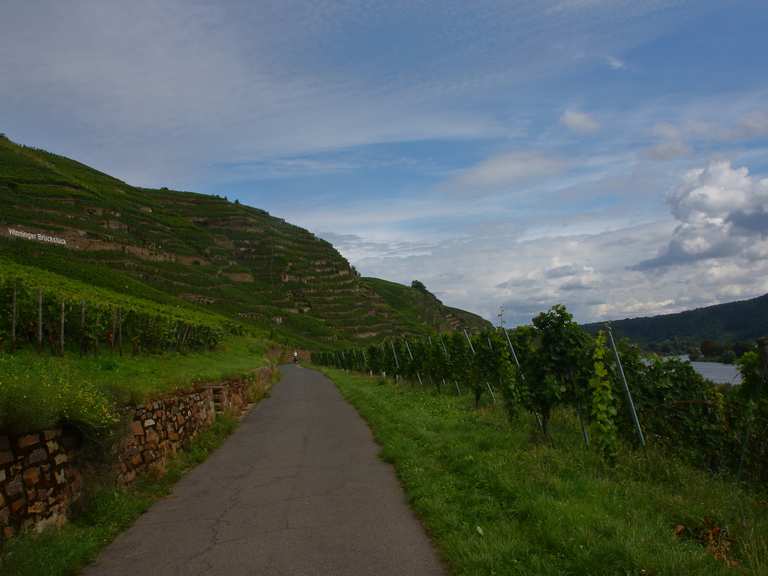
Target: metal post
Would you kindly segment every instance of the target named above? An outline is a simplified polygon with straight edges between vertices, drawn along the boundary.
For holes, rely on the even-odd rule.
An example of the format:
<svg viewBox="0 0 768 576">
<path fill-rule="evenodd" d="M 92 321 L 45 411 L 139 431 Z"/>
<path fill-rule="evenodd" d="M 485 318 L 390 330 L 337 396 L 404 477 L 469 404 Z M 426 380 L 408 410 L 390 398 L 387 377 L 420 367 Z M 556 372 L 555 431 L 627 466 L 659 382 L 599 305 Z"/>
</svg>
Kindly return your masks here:
<svg viewBox="0 0 768 576">
<path fill-rule="evenodd" d="M 407 338 L 404 338 L 404 341 L 411 361 L 414 361 L 414 357 L 410 348 Z M 417 378 L 421 387 L 423 387 L 423 382 L 421 378 L 420 373 L 416 370 Z"/>
<path fill-rule="evenodd" d="M 505 336 L 507 343 L 516 365 L 521 380 L 525 383 L 525 377 L 523 372 L 517 355 L 514 347 L 512 343 L 507 330 L 502 327 L 502 330 Z M 534 412 L 535 417 L 538 425 L 543 434 L 544 430 L 543 423 L 540 415 L 536 412 Z"/>
<path fill-rule="evenodd" d="M 491 394 L 494 405 L 496 402 L 496 400 L 494 392 L 492 387 L 489 382 L 486 382 L 486 384 Z"/>
<path fill-rule="evenodd" d="M 619 370 L 631 415 L 641 446 L 645 447 L 645 440 L 637 414 L 633 399 L 625 375 L 618 350 L 616 346 L 610 325 L 606 323 L 607 330 L 611 343 Z"/>
<path fill-rule="evenodd" d="M 392 351 L 395 362 L 396 368 L 399 372 L 399 363 L 393 341 L 390 341 Z"/>
<path fill-rule="evenodd" d="M 465 328 L 463 331 L 466 338 L 468 342 L 473 355 L 475 354 L 475 350 L 470 338 Z"/>
</svg>

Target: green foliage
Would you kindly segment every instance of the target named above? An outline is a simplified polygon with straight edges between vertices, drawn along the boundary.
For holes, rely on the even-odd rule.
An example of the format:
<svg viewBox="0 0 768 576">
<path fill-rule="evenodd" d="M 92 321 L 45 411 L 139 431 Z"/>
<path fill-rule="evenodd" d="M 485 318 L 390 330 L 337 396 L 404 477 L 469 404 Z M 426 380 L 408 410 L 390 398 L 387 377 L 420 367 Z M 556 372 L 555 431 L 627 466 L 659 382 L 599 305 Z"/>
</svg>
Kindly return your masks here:
<svg viewBox="0 0 768 576">
<path fill-rule="evenodd" d="M 606 337 L 604 332 L 599 332 L 595 342 L 595 347 L 593 355 L 594 373 L 588 382 L 592 393 L 591 412 L 591 437 L 593 444 L 609 463 L 614 464 L 618 450 L 618 439 L 615 421 L 617 413 L 616 404 L 613 394 L 612 387 L 605 364 L 605 351 Z"/>
<path fill-rule="evenodd" d="M 623 388 L 619 367 L 613 354 L 606 356 L 604 334 L 595 340 L 575 323 L 565 307 L 558 305 L 535 317 L 531 326 L 521 326 L 507 333 L 521 365 L 514 366 L 504 333 L 490 331 L 474 334 L 469 341 L 462 331 L 418 339 L 389 340 L 379 348 L 369 347 L 365 356 L 353 349 L 335 353 L 319 352 L 312 356 L 317 364 L 401 377 L 408 381 L 432 382 L 439 393 L 443 382 L 449 386 L 442 391 L 472 392 L 475 408 L 479 408 L 490 386 L 501 390 L 508 417 L 514 421 L 521 407 L 535 415 L 539 428 L 548 436 L 550 416 L 559 407 L 568 407 L 577 414 L 586 443 L 591 431 L 596 449 L 609 462 L 613 461 L 620 439 L 630 445 L 637 445 L 636 430 Z M 617 344 L 626 377 L 647 443 L 670 452 L 690 463 L 714 472 L 734 472 L 739 469 L 739 455 L 744 451 L 743 478 L 758 482 L 768 482 L 768 398 L 754 396 L 762 377 L 755 354 L 745 354 L 740 363 L 744 376 L 744 385 L 732 387 L 719 387 L 703 379 L 686 361 L 643 357 L 639 348 L 621 339 Z"/>
<path fill-rule="evenodd" d="M 727 479 L 715 478 L 652 446 L 641 454 L 620 446 L 615 467 L 605 467 L 597 453 L 582 450 L 577 420 L 570 407 L 556 407 L 550 423 L 552 443 L 531 443 L 528 435 L 531 416 L 521 413 L 510 422 L 501 409 L 471 410 L 472 402 L 467 396 L 436 395 L 415 387 L 380 385 L 379 379 L 328 370 L 342 392 L 368 422 L 382 448 L 382 457 L 394 465 L 410 502 L 432 536 L 451 573 L 465 575 L 549 575 L 578 574 L 603 575 L 632 574 L 763 574 L 768 568 L 768 518 L 760 497 Z M 741 563 L 736 570 L 713 558 L 695 539 L 679 539 L 673 534 L 676 524 L 694 530 L 705 525 L 707 517 L 726 529 L 731 546 L 728 557 Z"/>
<path fill-rule="evenodd" d="M 581 413 L 581 406 L 588 404 L 588 382 L 591 372 L 589 361 L 592 345 L 590 336 L 574 322 L 572 317 L 562 305 L 557 305 L 535 317 L 532 322 L 533 326 L 526 326 L 515 329 L 510 335 L 521 362 L 522 374 L 525 378 L 525 393 L 521 394 L 527 408 L 539 416 L 543 432 L 547 433 L 549 419 L 552 411 L 558 404 L 569 403 L 577 407 Z"/>
<path fill-rule="evenodd" d="M 0 350 L 11 346 L 13 327 L 13 301 L 16 300 L 16 343 L 36 344 L 38 335 L 38 298 L 42 297 L 43 345 L 58 353 L 62 353 L 60 340 L 62 305 L 64 313 L 64 342 L 82 350 L 96 350 L 100 347 L 115 347 L 117 340 L 117 331 L 120 330 L 124 342 L 136 352 L 214 348 L 226 334 L 243 333 L 241 326 L 225 318 L 182 307 L 164 305 L 95 287 L 35 268 L 17 264 L 0 257 L 0 308 L 8 312 L 0 317 Z"/>
<path fill-rule="evenodd" d="M 67 158 L 0 139 L 0 254 L 18 264 L 29 265 L 117 293 L 189 310 L 206 310 L 271 332 L 276 340 L 305 348 L 321 346 L 330 348 L 381 341 L 396 334 L 421 335 L 458 325 L 473 327 L 488 324 L 476 315 L 444 306 L 432 296 L 406 286 L 361 277 L 328 242 L 261 210 L 214 196 L 162 189 L 137 188 Z M 6 227 L 45 232 L 68 239 L 67 248 L 6 237 Z"/>
<path fill-rule="evenodd" d="M 246 375 L 266 364 L 266 342 L 249 337 L 228 338 L 215 351 L 204 351 L 192 354 L 169 353 L 140 356 L 121 356 L 110 354 L 80 358 L 73 355 L 62 357 L 42 356 L 31 351 L 24 351 L 11 355 L 0 355 L 0 433 L 25 433 L 51 427 L 66 422 L 101 433 L 116 423 L 121 405 L 137 403 L 161 394 L 207 382 Z"/>
</svg>

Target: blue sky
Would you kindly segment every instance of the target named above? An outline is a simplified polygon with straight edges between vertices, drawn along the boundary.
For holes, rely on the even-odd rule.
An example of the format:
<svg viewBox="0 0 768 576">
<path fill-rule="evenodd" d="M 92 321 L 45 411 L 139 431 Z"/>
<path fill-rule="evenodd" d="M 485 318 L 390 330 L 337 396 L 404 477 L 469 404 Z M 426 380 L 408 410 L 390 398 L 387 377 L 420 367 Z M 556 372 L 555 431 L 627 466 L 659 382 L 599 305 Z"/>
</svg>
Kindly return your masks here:
<svg viewBox="0 0 768 576">
<path fill-rule="evenodd" d="M 170 187 L 225 195 L 267 210 L 329 238 L 362 273 L 404 282 L 419 279 L 448 303 L 491 316 L 504 304 L 510 324 L 524 321 L 552 303 L 565 302 L 582 321 L 667 312 L 767 293 L 768 287 L 768 4 L 761 1 L 676 1 L 548 0 L 525 2 L 338 1 L 212 2 L 199 0 L 34 2 L 6 0 L 0 8 L 0 129 L 17 141 L 69 155 L 137 185 Z"/>
</svg>

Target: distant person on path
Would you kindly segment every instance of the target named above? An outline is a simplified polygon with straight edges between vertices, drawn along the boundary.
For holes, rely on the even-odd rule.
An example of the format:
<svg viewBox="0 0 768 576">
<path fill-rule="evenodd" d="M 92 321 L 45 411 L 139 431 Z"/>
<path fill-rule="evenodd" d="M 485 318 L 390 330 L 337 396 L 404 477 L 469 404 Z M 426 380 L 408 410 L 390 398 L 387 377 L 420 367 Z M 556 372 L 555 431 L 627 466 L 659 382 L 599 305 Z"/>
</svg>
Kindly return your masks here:
<svg viewBox="0 0 768 576">
<path fill-rule="evenodd" d="M 293 356 L 293 361 L 294 363 L 298 363 L 298 352 L 295 350 L 294 349 Z"/>
</svg>

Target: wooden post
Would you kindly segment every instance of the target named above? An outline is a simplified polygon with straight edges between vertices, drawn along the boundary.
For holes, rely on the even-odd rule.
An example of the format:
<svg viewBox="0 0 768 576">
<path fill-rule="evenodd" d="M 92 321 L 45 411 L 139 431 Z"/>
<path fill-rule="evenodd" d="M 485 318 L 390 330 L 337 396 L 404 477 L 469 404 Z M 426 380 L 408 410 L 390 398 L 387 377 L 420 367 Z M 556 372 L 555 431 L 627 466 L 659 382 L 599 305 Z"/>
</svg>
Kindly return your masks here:
<svg viewBox="0 0 768 576">
<path fill-rule="evenodd" d="M 12 296 L 12 315 L 11 322 L 12 326 L 11 333 L 11 348 L 14 352 L 16 348 L 16 336 L 17 314 L 17 288 L 15 280 L 14 282 Z"/>
<path fill-rule="evenodd" d="M 38 288 L 38 324 L 37 337 L 38 351 L 42 351 L 42 324 L 43 320 L 42 305 L 42 290 Z"/>
<path fill-rule="evenodd" d="M 65 337 L 65 303 L 63 298 L 61 302 L 60 317 L 60 352 L 62 356 L 64 355 Z"/>
</svg>

